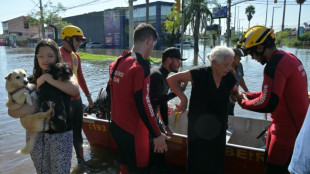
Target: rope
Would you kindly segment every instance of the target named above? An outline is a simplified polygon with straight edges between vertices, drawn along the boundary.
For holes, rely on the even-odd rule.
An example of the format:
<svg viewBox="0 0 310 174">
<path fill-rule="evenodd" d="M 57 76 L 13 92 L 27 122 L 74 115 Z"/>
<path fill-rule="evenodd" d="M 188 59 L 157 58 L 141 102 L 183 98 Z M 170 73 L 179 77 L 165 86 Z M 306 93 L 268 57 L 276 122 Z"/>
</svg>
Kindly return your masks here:
<svg viewBox="0 0 310 174">
<path fill-rule="evenodd" d="M 42 143 L 43 143 L 42 146 L 42 158 L 41 169 L 41 173 L 43 174 L 43 167 L 44 157 L 45 143 L 45 132 L 44 134 L 45 130 L 45 126 L 46 118 L 44 118 L 43 130 Z"/>
</svg>

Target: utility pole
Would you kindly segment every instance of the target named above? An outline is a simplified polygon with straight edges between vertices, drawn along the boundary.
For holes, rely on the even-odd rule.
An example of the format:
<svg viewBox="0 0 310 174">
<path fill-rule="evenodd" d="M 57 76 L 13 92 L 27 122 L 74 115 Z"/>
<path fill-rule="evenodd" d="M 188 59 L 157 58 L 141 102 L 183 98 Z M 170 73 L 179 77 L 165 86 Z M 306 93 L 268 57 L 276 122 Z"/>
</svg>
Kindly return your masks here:
<svg viewBox="0 0 310 174">
<path fill-rule="evenodd" d="M 284 29 L 284 24 L 285 16 L 286 4 L 286 0 L 284 0 L 284 4 L 283 8 L 284 6 L 283 13 L 282 26 L 282 32 Z"/>
<path fill-rule="evenodd" d="M 228 3 L 227 10 L 227 28 L 226 32 L 227 36 L 227 47 L 231 46 L 230 45 L 230 26 L 231 10 L 231 6 L 233 6 L 243 2 L 250 1 L 254 1 L 252 0 L 244 0 L 237 2 L 233 4 L 231 4 L 231 0 L 228 0 L 227 3 Z"/>
<path fill-rule="evenodd" d="M 267 23 L 268 9 L 268 0 L 267 0 L 267 4 L 266 13 L 265 26 L 266 27 L 267 27 Z"/>
<path fill-rule="evenodd" d="M 240 28 L 240 24 L 239 15 L 239 7 L 241 6 L 238 6 L 238 11 L 237 24 L 237 29 L 238 27 L 237 31 L 239 32 Z"/>
<path fill-rule="evenodd" d="M 236 7 L 238 6 L 235 6 L 235 10 L 234 21 L 234 30 L 236 31 Z M 235 33 L 236 33 L 237 32 L 235 32 Z"/>
<path fill-rule="evenodd" d="M 146 0 L 146 23 L 149 23 L 149 0 Z"/>
<path fill-rule="evenodd" d="M 298 24 L 297 29 L 297 38 L 299 41 L 300 31 L 300 21 L 301 11 L 302 3 L 300 3 L 299 16 Z"/>
<path fill-rule="evenodd" d="M 274 8 L 280 8 L 282 7 L 275 6 L 273 7 L 272 18 L 271 29 L 273 29 L 273 25 L 274 13 Z"/>
<path fill-rule="evenodd" d="M 184 21 L 185 17 L 184 14 L 185 16 L 184 9 L 184 0 L 182 0 L 182 4 L 181 9 L 182 17 L 181 21 L 182 19 L 181 24 L 181 57 L 183 57 L 183 46 L 184 32 Z"/>
<path fill-rule="evenodd" d="M 230 45 L 230 22 L 231 14 L 230 16 L 231 10 L 231 0 L 226 1 L 228 2 L 227 13 L 227 27 L 226 31 L 227 37 L 227 47 L 231 46 Z"/>
<path fill-rule="evenodd" d="M 42 5 L 42 1 L 40 0 L 40 20 L 42 32 L 42 39 L 45 39 L 45 35 L 44 22 L 43 9 Z"/>
<path fill-rule="evenodd" d="M 129 0 L 129 49 L 132 49 L 133 45 L 133 39 L 134 25 L 133 10 L 133 1 L 136 1 L 134 0 Z"/>
</svg>

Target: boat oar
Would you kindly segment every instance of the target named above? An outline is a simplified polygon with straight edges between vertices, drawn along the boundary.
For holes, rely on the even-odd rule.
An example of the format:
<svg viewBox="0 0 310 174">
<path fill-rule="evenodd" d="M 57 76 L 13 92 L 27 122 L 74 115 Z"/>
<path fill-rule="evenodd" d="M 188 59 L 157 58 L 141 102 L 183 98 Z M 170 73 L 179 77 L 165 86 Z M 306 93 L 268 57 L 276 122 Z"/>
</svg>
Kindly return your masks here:
<svg viewBox="0 0 310 174">
<path fill-rule="evenodd" d="M 266 132 L 268 130 L 269 126 L 268 126 L 266 127 L 265 127 L 261 133 L 256 137 L 258 139 L 262 137 Z"/>
</svg>

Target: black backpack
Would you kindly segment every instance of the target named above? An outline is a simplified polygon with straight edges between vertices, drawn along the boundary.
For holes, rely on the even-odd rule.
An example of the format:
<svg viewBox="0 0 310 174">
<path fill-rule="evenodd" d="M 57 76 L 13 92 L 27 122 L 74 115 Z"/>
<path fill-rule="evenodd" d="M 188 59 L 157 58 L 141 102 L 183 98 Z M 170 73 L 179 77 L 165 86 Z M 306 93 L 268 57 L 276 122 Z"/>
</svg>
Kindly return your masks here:
<svg viewBox="0 0 310 174">
<path fill-rule="evenodd" d="M 110 90 L 110 86 L 108 81 L 106 88 L 101 88 L 96 100 L 94 103 L 93 108 L 91 109 L 88 107 L 87 107 L 83 110 L 87 113 L 92 114 L 90 113 L 95 113 L 97 118 L 107 119 L 110 120 L 111 112 L 111 105 Z M 122 59 L 128 57 L 132 54 L 130 53 L 127 54 L 117 59 L 116 65 L 115 66 L 113 70 L 112 69 L 111 77 L 109 80 L 110 82 L 110 79 L 113 79 L 115 72 L 116 69 Z"/>
</svg>

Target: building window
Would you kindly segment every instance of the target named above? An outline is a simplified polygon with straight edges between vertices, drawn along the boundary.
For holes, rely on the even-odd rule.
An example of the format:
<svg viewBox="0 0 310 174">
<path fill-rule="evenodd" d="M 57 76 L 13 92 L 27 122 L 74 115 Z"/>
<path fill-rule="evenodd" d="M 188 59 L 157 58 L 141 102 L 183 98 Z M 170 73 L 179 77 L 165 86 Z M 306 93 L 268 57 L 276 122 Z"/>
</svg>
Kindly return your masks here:
<svg viewBox="0 0 310 174">
<path fill-rule="evenodd" d="M 25 22 L 24 25 L 24 29 L 29 29 L 29 22 Z"/>
</svg>

